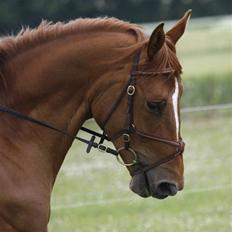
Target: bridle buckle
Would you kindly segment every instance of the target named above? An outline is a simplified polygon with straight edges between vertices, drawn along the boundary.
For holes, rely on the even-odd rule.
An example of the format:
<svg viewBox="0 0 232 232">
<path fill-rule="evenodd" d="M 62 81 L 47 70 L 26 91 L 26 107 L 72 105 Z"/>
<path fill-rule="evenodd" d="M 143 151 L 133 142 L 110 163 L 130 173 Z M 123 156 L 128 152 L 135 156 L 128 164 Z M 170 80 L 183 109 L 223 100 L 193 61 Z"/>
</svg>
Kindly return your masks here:
<svg viewBox="0 0 232 232">
<path fill-rule="evenodd" d="M 98 147 L 97 147 L 100 152 L 105 153 L 107 149 L 107 147 L 106 146 L 102 144 L 98 144 Z"/>
<path fill-rule="evenodd" d="M 127 89 L 127 94 L 130 96 L 134 95 L 135 91 L 135 86 L 131 85 L 129 85 Z"/>
<path fill-rule="evenodd" d="M 127 143 L 130 142 L 130 135 L 126 133 L 124 133 L 123 136 L 123 141 Z"/>
</svg>

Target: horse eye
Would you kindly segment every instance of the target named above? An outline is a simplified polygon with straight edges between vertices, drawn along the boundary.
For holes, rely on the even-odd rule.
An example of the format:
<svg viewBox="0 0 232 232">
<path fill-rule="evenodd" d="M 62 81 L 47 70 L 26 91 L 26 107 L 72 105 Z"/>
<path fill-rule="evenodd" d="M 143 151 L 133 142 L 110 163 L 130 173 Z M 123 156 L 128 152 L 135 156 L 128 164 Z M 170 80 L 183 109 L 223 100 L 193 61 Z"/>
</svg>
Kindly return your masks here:
<svg viewBox="0 0 232 232">
<path fill-rule="evenodd" d="M 149 111 L 155 113 L 156 115 L 160 115 L 162 113 L 166 106 L 166 101 L 164 100 L 160 101 L 151 101 L 153 102 L 146 101 L 146 106 Z"/>
</svg>

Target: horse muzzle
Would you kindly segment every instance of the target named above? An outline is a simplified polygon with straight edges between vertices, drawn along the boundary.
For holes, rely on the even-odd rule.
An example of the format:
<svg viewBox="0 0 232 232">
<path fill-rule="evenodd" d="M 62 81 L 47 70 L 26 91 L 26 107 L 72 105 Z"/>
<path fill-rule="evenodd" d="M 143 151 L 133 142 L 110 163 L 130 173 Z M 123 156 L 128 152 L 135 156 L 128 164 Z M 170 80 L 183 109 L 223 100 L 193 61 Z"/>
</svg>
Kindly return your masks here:
<svg viewBox="0 0 232 232">
<path fill-rule="evenodd" d="M 159 199 L 164 199 L 168 197 L 169 196 L 174 196 L 178 193 L 177 192 L 183 189 L 183 182 L 180 183 L 182 184 L 179 184 L 173 180 L 161 179 L 157 181 L 151 181 L 151 178 L 148 177 L 147 173 L 139 173 L 139 174 L 132 177 L 130 184 L 130 189 L 135 193 L 144 198 L 149 197 L 153 197 Z"/>
</svg>

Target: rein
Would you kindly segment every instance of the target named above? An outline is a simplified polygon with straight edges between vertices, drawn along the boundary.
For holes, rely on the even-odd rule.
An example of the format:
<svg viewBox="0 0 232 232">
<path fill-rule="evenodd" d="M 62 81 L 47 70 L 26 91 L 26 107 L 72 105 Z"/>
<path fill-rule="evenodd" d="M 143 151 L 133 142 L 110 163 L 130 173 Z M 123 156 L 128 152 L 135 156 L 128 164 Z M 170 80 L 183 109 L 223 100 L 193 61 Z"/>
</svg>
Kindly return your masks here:
<svg viewBox="0 0 232 232">
<path fill-rule="evenodd" d="M 102 123 L 103 133 L 101 134 L 88 128 L 82 127 L 79 129 L 92 135 L 90 140 L 85 139 L 77 136 L 73 136 L 66 131 L 57 128 L 46 122 L 44 122 L 19 112 L 6 106 L 0 105 L 0 112 L 6 113 L 19 119 L 27 121 L 52 130 L 62 134 L 73 139 L 79 140 L 81 142 L 86 144 L 87 146 L 86 152 L 89 153 L 92 147 L 97 149 L 102 152 L 110 154 L 116 156 L 119 163 L 125 166 L 134 167 L 133 171 L 130 172 L 132 176 L 147 172 L 151 169 L 157 167 L 174 159 L 178 156 L 182 154 L 184 150 L 184 143 L 181 138 L 179 141 L 174 141 L 163 138 L 146 133 L 143 132 L 137 129 L 134 124 L 134 112 L 133 108 L 134 104 L 134 95 L 136 91 L 136 76 L 141 75 L 150 75 L 155 74 L 150 72 L 141 72 L 137 70 L 140 58 L 140 51 L 137 51 L 134 56 L 133 61 L 132 68 L 130 74 L 129 79 L 127 83 L 124 87 L 108 113 Z M 148 165 L 142 164 L 139 159 L 139 155 L 143 155 L 139 151 L 135 151 L 131 146 L 131 134 L 136 134 L 141 137 L 165 144 L 171 146 L 175 148 L 175 151 L 162 159 L 158 161 Z M 127 109 L 126 114 L 125 125 L 123 129 L 114 135 L 110 137 L 104 132 L 104 128 L 105 128 L 112 115 L 116 109 L 119 105 L 125 94 L 127 94 Z M 114 141 L 122 137 L 124 145 L 117 150 L 108 147 L 103 144 L 105 140 L 110 141 Z M 133 154 L 134 160 L 130 163 L 124 163 L 119 157 L 120 152 L 124 150 L 128 151 Z M 96 137 L 100 138 L 99 143 L 95 142 Z"/>
<path fill-rule="evenodd" d="M 94 142 L 95 138 L 98 137 L 103 138 L 103 135 L 97 132 L 87 128 L 83 127 L 82 127 L 79 129 L 87 133 L 92 134 L 92 136 L 90 140 L 85 139 L 77 136 L 73 136 L 66 131 L 59 129 L 51 125 L 46 122 L 41 121 L 14 110 L 5 106 L 1 106 L 0 104 L 0 112 L 7 113 L 19 119 L 27 121 L 52 130 L 62 134 L 73 139 L 75 139 L 87 144 L 87 147 L 86 152 L 89 153 L 92 147 L 97 148 L 100 150 L 113 155 L 118 155 L 118 152 L 115 150 L 105 146 L 102 144 Z M 110 141 L 108 137 L 104 135 L 104 139 L 108 141 Z"/>
</svg>

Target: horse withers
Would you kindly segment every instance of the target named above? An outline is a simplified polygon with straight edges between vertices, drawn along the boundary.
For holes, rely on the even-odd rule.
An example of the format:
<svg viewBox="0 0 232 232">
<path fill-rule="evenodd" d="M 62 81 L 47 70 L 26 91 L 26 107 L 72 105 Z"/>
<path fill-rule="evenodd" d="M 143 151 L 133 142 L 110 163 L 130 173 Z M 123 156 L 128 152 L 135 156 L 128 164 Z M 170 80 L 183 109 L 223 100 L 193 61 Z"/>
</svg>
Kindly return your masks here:
<svg viewBox="0 0 232 232">
<path fill-rule="evenodd" d="M 66 24 L 60 23 L 53 24 L 43 21 L 37 29 L 23 29 L 16 37 L 5 37 L 0 40 L 0 105 L 2 110 L 0 114 L 1 119 L 0 134 L 0 182 L 1 186 L 0 197 L 0 231 L 25 231 L 36 232 L 47 231 L 47 226 L 50 214 L 50 197 L 55 180 L 66 154 L 72 143 L 76 134 L 86 119 L 94 118 L 104 132 L 103 136 L 111 140 L 116 148 L 116 155 L 120 154 L 123 163 L 128 169 L 132 177 L 130 185 L 131 190 L 143 197 L 153 197 L 161 199 L 174 195 L 183 188 L 183 161 L 182 157 L 184 146 L 180 133 L 179 102 L 182 92 L 181 75 L 181 66 L 176 56 L 175 45 L 184 32 L 192 11 L 188 11 L 166 34 L 163 29 L 164 23 L 159 24 L 148 39 L 139 26 L 121 21 L 113 18 L 79 19 Z M 101 142 L 97 147 L 103 150 Z"/>
</svg>

